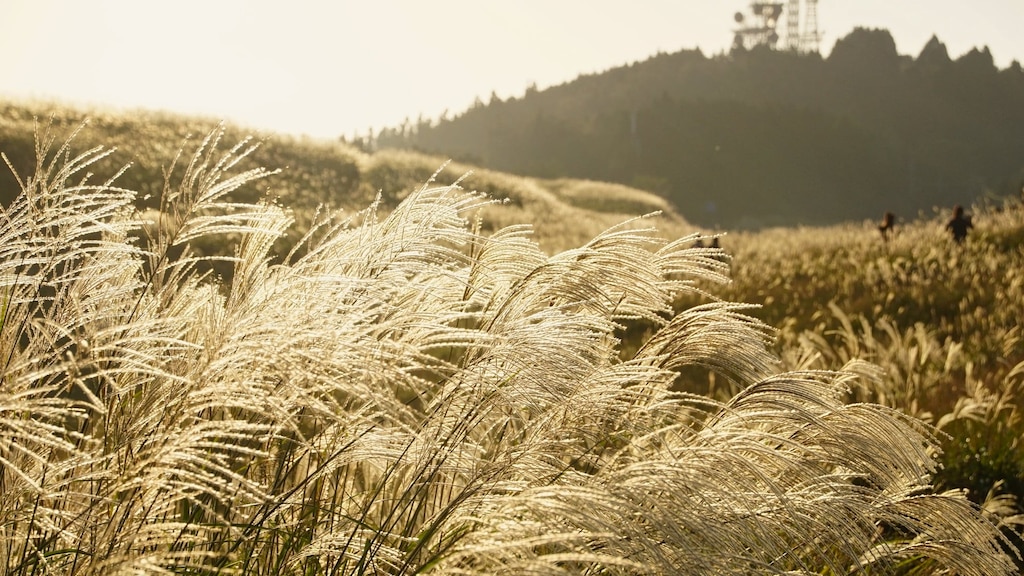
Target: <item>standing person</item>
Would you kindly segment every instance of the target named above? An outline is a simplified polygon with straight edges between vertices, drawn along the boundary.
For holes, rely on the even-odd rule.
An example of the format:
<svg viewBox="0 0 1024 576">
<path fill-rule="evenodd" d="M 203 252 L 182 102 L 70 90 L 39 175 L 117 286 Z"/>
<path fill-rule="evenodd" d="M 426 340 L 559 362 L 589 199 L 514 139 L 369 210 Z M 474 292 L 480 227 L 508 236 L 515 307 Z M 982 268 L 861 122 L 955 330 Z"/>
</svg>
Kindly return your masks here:
<svg viewBox="0 0 1024 576">
<path fill-rule="evenodd" d="M 965 215 L 962 205 L 955 205 L 953 209 L 953 216 L 946 224 L 945 229 L 951 232 L 954 241 L 958 244 L 962 244 L 967 235 L 968 230 L 974 227 L 973 226 L 970 215 Z"/>
<path fill-rule="evenodd" d="M 888 241 L 891 234 L 894 234 L 895 218 L 893 213 L 888 211 L 884 213 L 882 222 L 878 228 L 882 236 L 884 241 Z"/>
</svg>

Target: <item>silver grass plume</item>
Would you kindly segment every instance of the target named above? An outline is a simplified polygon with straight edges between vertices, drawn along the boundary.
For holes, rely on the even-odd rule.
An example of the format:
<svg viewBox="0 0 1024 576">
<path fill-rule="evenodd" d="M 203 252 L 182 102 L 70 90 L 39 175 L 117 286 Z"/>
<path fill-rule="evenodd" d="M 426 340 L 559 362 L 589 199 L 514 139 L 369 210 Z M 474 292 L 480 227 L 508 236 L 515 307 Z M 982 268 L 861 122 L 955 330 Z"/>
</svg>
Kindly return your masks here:
<svg viewBox="0 0 1024 576">
<path fill-rule="evenodd" d="M 247 142 L 221 154 L 219 128 L 201 143 L 177 184 L 169 177 L 156 222 L 144 223 L 134 208 L 135 194 L 106 182 L 94 186 L 85 170 L 109 154 L 100 148 L 73 157 L 69 143 L 50 156 L 51 137 L 39 138 L 38 165 L 0 221 L 3 377 L 0 381 L 0 561 L 6 574 L 159 574 L 163 573 L 330 574 L 887 574 L 913 567 L 934 573 L 1011 574 L 1015 570 L 995 527 L 957 493 L 935 494 L 930 485 L 936 442 L 929 427 L 892 409 L 842 400 L 853 373 L 820 371 L 779 374 L 767 346 L 772 331 L 729 303 L 715 303 L 674 314 L 671 304 L 679 291 L 698 290 L 696 279 L 726 280 L 721 262 L 686 238 L 667 243 L 643 219 L 613 228 L 578 249 L 547 256 L 530 241 L 527 225 L 482 235 L 469 219 L 490 200 L 455 186 L 424 185 L 387 215 L 372 206 L 358 214 L 321 213 L 298 249 L 282 261 L 273 257 L 274 242 L 292 223 L 286 211 L 271 203 L 240 205 L 229 201 L 231 191 L 271 174 L 239 167 L 254 148 Z M 687 366 L 709 367 L 745 386 L 724 404 L 672 391 L 676 372 Z M 207 237 L 236 240 L 230 286 L 201 274 L 190 243 Z M 621 360 L 616 329 L 633 319 L 659 327 L 632 358 Z"/>
</svg>

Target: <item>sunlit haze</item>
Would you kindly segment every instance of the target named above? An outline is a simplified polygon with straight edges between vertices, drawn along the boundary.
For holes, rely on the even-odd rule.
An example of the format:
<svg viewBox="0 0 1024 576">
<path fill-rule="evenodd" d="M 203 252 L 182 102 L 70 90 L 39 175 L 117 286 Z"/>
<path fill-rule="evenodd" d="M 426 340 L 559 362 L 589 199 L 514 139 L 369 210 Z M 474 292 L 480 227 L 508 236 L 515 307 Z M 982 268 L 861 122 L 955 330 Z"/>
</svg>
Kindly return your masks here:
<svg viewBox="0 0 1024 576">
<path fill-rule="evenodd" d="M 732 41 L 733 14 L 748 7 L 746 0 L 519 0 L 503 3 L 466 0 L 393 0 L 353 1 L 187 0 L 140 2 L 136 0 L 5 0 L 0 11 L 0 49 L 4 57 L 0 95 L 90 106 L 160 109 L 213 117 L 256 129 L 324 137 L 361 134 L 408 120 L 460 113 L 479 98 L 521 96 L 527 86 L 547 87 L 663 53 L 698 47 L 709 56 L 727 51 Z M 1018 32 L 1024 17 L 1022 0 L 819 0 L 818 11 L 823 53 L 857 26 L 887 29 L 894 35 L 899 52 L 916 56 L 933 33 L 945 43 L 954 59 L 974 47 L 989 46 L 999 68 L 1024 59 L 1024 36 Z"/>
</svg>

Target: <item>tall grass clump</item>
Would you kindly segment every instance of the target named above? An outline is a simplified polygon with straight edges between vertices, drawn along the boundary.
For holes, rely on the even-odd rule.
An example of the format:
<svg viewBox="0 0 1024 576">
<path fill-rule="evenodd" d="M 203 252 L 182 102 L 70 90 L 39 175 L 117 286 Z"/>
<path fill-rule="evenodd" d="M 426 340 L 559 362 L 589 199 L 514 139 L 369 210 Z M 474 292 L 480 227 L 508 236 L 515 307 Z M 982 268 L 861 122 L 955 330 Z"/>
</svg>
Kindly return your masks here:
<svg viewBox="0 0 1024 576">
<path fill-rule="evenodd" d="M 781 330 L 775 346 L 789 369 L 826 369 L 865 359 L 880 368 L 853 389 L 850 399 L 880 403 L 934 424 L 948 434 L 941 435 L 943 471 L 935 478 L 942 487 L 966 489 L 975 502 L 982 502 L 994 491 L 1016 498 L 1015 515 L 1024 514 L 1024 452 L 1020 445 L 1024 424 L 1019 415 L 1024 405 L 1021 389 L 1024 353 L 1020 319 L 1024 316 L 1024 206 L 1017 197 L 997 205 L 993 202 L 972 207 L 975 226 L 964 243 L 956 244 L 944 228 L 948 209 L 901 223 L 887 240 L 879 235 L 877 222 L 818 228 L 781 229 L 749 234 L 731 234 L 724 239 L 732 250 L 732 283 L 717 293 L 725 299 L 763 303 L 755 315 Z"/>
<path fill-rule="evenodd" d="M 35 172 L 19 178 L 21 192 L 0 218 L 0 352 L 0 563 L 5 574 L 779 574 L 1010 574 L 1016 571 L 995 524 L 959 493 L 933 491 L 936 438 L 928 425 L 880 404 L 843 402 L 856 373 L 825 370 L 778 373 L 767 326 L 745 315 L 740 305 L 714 301 L 673 314 L 675 296 L 726 276 L 717 251 L 690 247 L 694 238 L 663 241 L 650 227 L 615 226 L 578 248 L 547 256 L 530 239 L 528 226 L 513 226 L 485 235 L 475 216 L 490 200 L 452 185 L 427 184 L 387 213 L 374 206 L 355 214 L 323 213 L 291 255 L 271 252 L 291 224 L 288 211 L 272 203 L 240 204 L 224 200 L 233 189 L 271 176 L 267 170 L 237 168 L 253 148 L 247 141 L 221 152 L 219 129 L 199 144 L 178 179 L 167 176 L 159 210 L 142 219 L 132 192 L 90 175 L 103 166 L 104 148 L 74 154 L 70 142 L 53 151 L 46 132 L 39 139 Z M 672 392 L 676 373 L 694 366 L 709 367 L 745 385 L 733 398 L 722 401 Z M 214 237 L 231 243 L 231 284 L 221 284 L 189 246 Z M 657 330 L 623 360 L 615 330 L 628 321 L 644 321 Z"/>
</svg>

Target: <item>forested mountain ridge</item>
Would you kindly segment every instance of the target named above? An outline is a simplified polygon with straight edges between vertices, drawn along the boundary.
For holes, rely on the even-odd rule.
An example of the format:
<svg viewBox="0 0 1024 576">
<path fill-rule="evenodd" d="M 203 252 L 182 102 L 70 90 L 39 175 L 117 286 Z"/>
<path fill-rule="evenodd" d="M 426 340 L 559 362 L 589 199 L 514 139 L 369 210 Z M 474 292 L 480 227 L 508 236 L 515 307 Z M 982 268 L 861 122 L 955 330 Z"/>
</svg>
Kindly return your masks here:
<svg viewBox="0 0 1024 576">
<path fill-rule="evenodd" d="M 374 139 L 378 147 L 404 147 L 463 159 L 486 167 L 530 176 L 587 178 L 628 184 L 656 192 L 671 201 L 689 220 L 706 226 L 755 227 L 769 225 L 822 224 L 879 216 L 888 209 L 907 219 L 935 207 L 970 203 L 985 195 L 1017 194 L 1024 179 L 1024 72 L 1018 62 L 1000 70 L 987 48 L 975 49 L 954 59 L 940 39 L 933 37 L 916 56 L 900 55 L 888 30 L 857 29 L 837 42 L 828 57 L 758 49 L 707 57 L 697 50 L 665 54 L 543 90 L 528 89 L 523 97 L 479 103 L 459 115 L 382 130 Z"/>
</svg>

